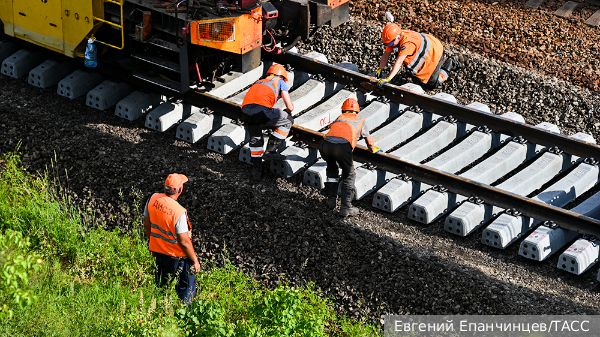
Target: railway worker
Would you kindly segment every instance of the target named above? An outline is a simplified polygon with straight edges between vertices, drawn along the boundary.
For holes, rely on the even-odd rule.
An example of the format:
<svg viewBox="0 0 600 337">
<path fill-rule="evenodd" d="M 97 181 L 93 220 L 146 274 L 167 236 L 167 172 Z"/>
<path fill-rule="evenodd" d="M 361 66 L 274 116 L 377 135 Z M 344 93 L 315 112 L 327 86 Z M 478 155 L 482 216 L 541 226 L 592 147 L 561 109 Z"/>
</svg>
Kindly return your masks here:
<svg viewBox="0 0 600 337">
<path fill-rule="evenodd" d="M 325 189 L 325 193 L 327 197 L 327 203 L 328 208 L 333 209 L 336 207 L 339 182 L 339 166 L 342 170 L 341 197 L 341 202 L 340 215 L 344 217 L 358 214 L 358 209 L 352 206 L 351 202 L 354 198 L 355 190 L 355 173 L 353 163 L 353 152 L 359 137 L 364 137 L 368 147 L 371 152 L 375 152 L 376 149 L 373 140 L 370 136 L 369 131 L 364 118 L 359 116 L 360 108 L 357 100 L 353 98 L 349 98 L 342 104 L 342 113 L 331 125 L 329 131 L 319 144 L 319 151 L 322 158 L 327 162 Z"/>
<path fill-rule="evenodd" d="M 283 66 L 278 64 L 273 64 L 267 72 L 267 77 L 256 82 L 249 90 L 245 96 L 242 105 L 243 119 L 245 126 L 250 138 L 249 144 L 251 153 L 251 162 L 253 166 L 252 173 L 253 180 L 260 180 L 262 173 L 262 160 L 284 160 L 286 157 L 276 152 L 278 148 L 285 138 L 287 138 L 294 121 L 291 114 L 294 108 L 294 106 L 291 100 L 288 87 L 286 83 L 288 76 L 287 72 Z M 263 128 L 270 128 L 274 129 L 264 150 Z M 285 111 L 273 107 L 280 97 L 282 98 L 286 107 Z"/>
<path fill-rule="evenodd" d="M 168 176 L 165 182 L 164 193 L 156 193 L 151 196 L 144 210 L 144 225 L 149 241 L 149 249 L 155 257 L 155 280 L 157 287 L 161 288 L 167 286 L 171 278 L 176 277 L 176 291 L 182 302 L 190 305 L 196 293 L 196 275 L 200 270 L 200 265 L 191 240 L 191 229 L 186 210 L 177 201 L 183 190 L 183 184 L 189 180 L 185 175 L 174 173 Z"/>
<path fill-rule="evenodd" d="M 380 61 L 379 68 L 376 73 L 378 79 L 378 86 L 381 87 L 383 83 L 390 82 L 398 73 L 404 64 L 415 80 L 421 84 L 427 89 L 433 89 L 444 83 L 452 69 L 460 66 L 460 62 L 456 59 L 450 58 L 446 58 L 442 43 L 432 35 L 401 29 L 399 25 L 395 23 L 388 23 L 382 33 L 382 43 L 386 46 L 385 51 Z M 386 78 L 380 78 L 383 76 L 382 71 L 386 66 L 392 52 L 397 52 L 398 55 L 391 71 Z"/>
</svg>

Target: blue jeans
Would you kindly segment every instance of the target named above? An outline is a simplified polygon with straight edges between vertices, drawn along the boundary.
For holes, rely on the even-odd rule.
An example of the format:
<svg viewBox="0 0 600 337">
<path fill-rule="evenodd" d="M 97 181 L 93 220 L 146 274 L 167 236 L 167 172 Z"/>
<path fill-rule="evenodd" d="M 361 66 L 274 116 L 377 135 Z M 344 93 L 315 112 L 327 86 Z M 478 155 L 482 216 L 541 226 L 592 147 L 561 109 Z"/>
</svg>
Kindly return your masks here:
<svg viewBox="0 0 600 337">
<path fill-rule="evenodd" d="M 169 284 L 173 277 L 177 279 L 176 286 L 176 291 L 180 300 L 186 304 L 190 304 L 195 296 L 197 291 L 196 276 L 192 271 L 193 263 L 188 257 L 174 257 L 154 252 L 154 255 L 156 259 L 155 270 L 155 277 L 156 287 L 163 288 Z"/>
</svg>

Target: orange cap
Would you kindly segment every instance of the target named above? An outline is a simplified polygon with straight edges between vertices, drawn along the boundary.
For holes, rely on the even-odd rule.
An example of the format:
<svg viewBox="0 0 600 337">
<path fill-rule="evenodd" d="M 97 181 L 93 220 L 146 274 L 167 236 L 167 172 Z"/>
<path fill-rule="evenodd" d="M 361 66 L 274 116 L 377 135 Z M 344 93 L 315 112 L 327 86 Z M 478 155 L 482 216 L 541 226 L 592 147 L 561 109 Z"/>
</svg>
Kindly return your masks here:
<svg viewBox="0 0 600 337">
<path fill-rule="evenodd" d="M 287 72 L 283 66 L 279 64 L 274 64 L 268 69 L 267 74 L 272 74 L 280 76 L 283 76 L 285 82 L 286 81 L 287 83 Z"/>
<path fill-rule="evenodd" d="M 360 112 L 360 107 L 356 99 L 352 98 L 348 98 L 343 104 L 342 107 L 342 111 L 352 111 L 358 113 Z"/>
<path fill-rule="evenodd" d="M 382 43 L 389 46 L 396 38 L 397 36 L 401 34 L 401 30 L 400 26 L 394 23 L 388 23 L 384 28 L 382 34 Z"/>
<path fill-rule="evenodd" d="M 188 179 L 185 175 L 181 174 L 173 173 L 168 176 L 165 182 L 165 188 L 168 190 L 176 190 L 183 186 L 184 183 L 188 181 Z"/>
</svg>

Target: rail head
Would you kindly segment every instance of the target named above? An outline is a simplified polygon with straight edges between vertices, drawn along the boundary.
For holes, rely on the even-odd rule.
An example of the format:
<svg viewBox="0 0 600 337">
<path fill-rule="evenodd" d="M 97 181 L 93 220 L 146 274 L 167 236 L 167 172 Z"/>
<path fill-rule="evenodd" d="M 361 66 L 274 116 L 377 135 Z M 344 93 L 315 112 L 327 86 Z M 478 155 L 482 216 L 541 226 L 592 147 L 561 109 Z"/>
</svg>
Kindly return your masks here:
<svg viewBox="0 0 600 337">
<path fill-rule="evenodd" d="M 383 153 L 372 154 L 365 146 L 357 145 L 354 152 L 354 160 L 374 165 L 377 169 L 408 176 L 413 180 L 425 183 L 432 186 L 440 185 L 452 192 L 469 197 L 475 197 L 486 203 L 506 209 L 516 209 L 523 215 L 542 221 L 552 221 L 563 228 L 583 234 L 600 234 L 600 220 L 595 219 L 519 195 L 446 172 L 425 165 L 406 162 L 397 157 Z M 301 141 L 314 148 L 318 148 L 318 144 L 323 138 L 325 134 L 294 125 L 291 131 L 294 140 Z"/>
</svg>

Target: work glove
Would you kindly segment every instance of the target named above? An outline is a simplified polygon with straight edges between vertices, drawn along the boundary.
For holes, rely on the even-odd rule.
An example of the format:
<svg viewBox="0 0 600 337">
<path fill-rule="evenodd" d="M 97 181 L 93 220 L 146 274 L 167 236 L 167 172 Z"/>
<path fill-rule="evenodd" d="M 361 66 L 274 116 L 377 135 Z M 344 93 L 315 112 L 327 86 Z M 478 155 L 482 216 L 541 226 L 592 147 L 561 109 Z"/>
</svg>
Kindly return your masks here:
<svg viewBox="0 0 600 337">
<path fill-rule="evenodd" d="M 391 80 L 390 79 L 386 77 L 386 78 L 379 79 L 377 83 L 378 88 L 379 87 L 383 87 L 381 86 L 385 83 L 387 83 Z"/>
<path fill-rule="evenodd" d="M 380 79 L 383 75 L 382 73 L 383 69 L 382 68 L 378 68 L 378 70 L 376 72 L 376 78 Z"/>
<path fill-rule="evenodd" d="M 383 153 L 383 152 L 379 147 L 375 146 L 374 145 L 372 153 Z"/>
</svg>

